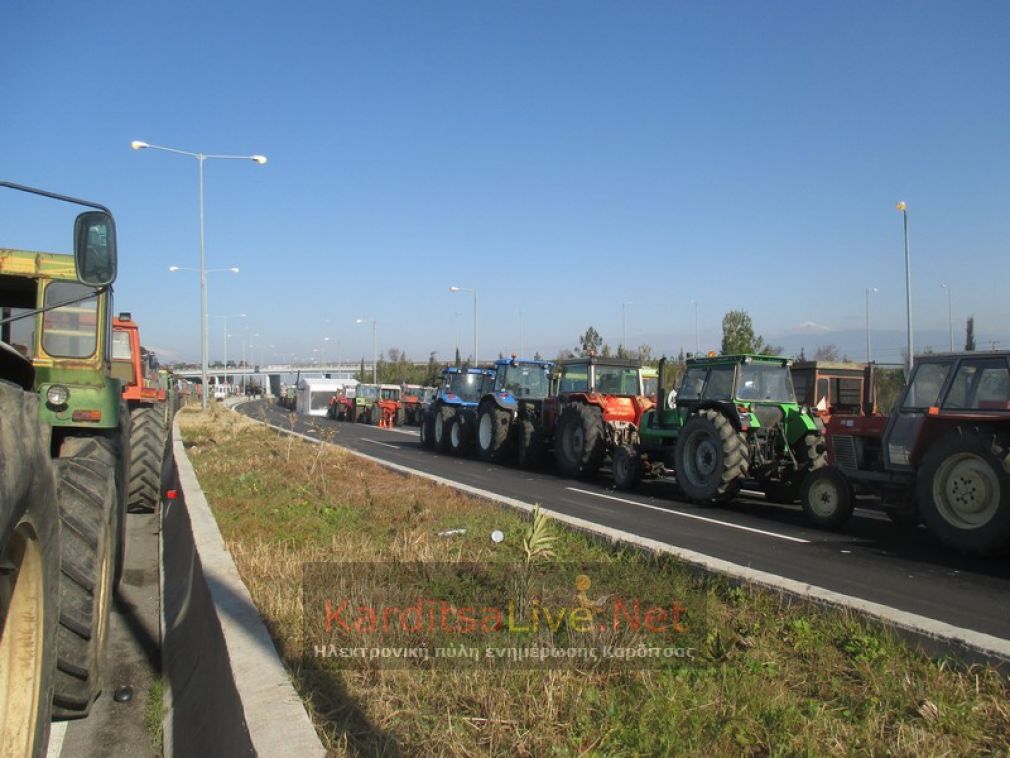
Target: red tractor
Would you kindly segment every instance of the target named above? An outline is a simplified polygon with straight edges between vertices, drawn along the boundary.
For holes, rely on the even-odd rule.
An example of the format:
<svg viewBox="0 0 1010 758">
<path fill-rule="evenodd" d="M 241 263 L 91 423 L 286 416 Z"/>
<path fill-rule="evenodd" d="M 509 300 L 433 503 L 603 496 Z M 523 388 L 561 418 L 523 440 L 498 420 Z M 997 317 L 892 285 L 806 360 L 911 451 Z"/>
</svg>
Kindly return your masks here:
<svg viewBox="0 0 1010 758">
<path fill-rule="evenodd" d="M 404 423 L 415 426 L 420 426 L 424 406 L 431 398 L 434 393 L 425 391 L 434 388 L 427 388 L 420 385 L 402 384 L 400 401 L 404 412 Z"/>
<path fill-rule="evenodd" d="M 655 406 L 655 399 L 646 394 L 642 367 L 638 361 L 590 356 L 585 358 L 565 360 L 559 363 L 556 392 L 543 403 L 543 428 L 552 436 L 557 466 L 564 475 L 576 477 L 590 476 L 598 470 L 606 457 L 618 446 L 630 443 L 640 427 L 642 415 Z"/>
<path fill-rule="evenodd" d="M 374 425 L 382 427 L 402 426 L 404 424 L 405 412 L 401 400 L 401 390 L 398 385 L 379 385 L 379 395 L 370 412 L 370 422 Z"/>
<path fill-rule="evenodd" d="M 354 389 L 343 386 L 330 398 L 327 411 L 327 416 L 332 419 L 337 420 L 353 421 L 355 418 L 355 393 Z"/>
<path fill-rule="evenodd" d="M 1010 547 L 1010 352 L 934 354 L 920 356 L 903 392 L 890 416 L 834 414 L 824 430 L 832 464 L 809 473 L 803 485 L 802 504 L 809 517 L 823 527 L 838 527 L 851 516 L 856 494 L 872 494 L 894 521 L 917 522 L 921 518 L 940 541 L 959 551 L 984 555 L 997 554 Z"/>
<path fill-rule="evenodd" d="M 138 324 L 133 321 L 129 313 L 121 313 L 113 322 L 112 361 L 112 376 L 123 381 L 123 397 L 129 407 L 130 419 L 130 453 L 128 507 L 137 512 L 154 512 L 159 501 L 162 464 L 165 456 L 168 421 L 167 391 L 161 386 L 156 356 L 141 346 Z"/>
</svg>

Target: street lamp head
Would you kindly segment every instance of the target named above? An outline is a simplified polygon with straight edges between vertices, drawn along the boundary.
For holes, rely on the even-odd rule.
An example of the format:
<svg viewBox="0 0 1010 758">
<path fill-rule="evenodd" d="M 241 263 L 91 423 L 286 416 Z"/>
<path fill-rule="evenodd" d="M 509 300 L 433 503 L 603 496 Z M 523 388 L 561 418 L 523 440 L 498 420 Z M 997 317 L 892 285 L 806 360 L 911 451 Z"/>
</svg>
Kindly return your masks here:
<svg viewBox="0 0 1010 758">
<path fill-rule="evenodd" d="M 355 323 L 362 324 L 360 323 L 364 323 L 368 320 L 361 318 L 357 318 L 355 321 Z"/>
<path fill-rule="evenodd" d="M 899 201 L 896 205 L 896 209 L 901 212 L 907 212 L 907 203 L 904 201 Z"/>
<path fill-rule="evenodd" d="M 148 148 L 149 144 L 145 142 L 137 140 L 131 141 L 131 148 L 135 150 L 139 150 L 141 149 Z"/>
<path fill-rule="evenodd" d="M 450 286 L 449 290 L 452 292 L 456 292 L 461 291 L 461 288 L 457 286 Z"/>
<path fill-rule="evenodd" d="M 265 165 L 267 162 L 267 158 L 262 155 L 253 155 L 249 157 L 256 163 L 260 165 Z"/>
<path fill-rule="evenodd" d="M 237 267 L 230 267 L 228 270 L 233 273 L 237 273 L 236 274 L 240 273 L 240 269 Z"/>
<path fill-rule="evenodd" d="M 173 265 L 174 266 L 170 266 L 168 270 L 171 272 L 176 272 L 180 270 L 181 270 L 180 267 Z"/>
</svg>

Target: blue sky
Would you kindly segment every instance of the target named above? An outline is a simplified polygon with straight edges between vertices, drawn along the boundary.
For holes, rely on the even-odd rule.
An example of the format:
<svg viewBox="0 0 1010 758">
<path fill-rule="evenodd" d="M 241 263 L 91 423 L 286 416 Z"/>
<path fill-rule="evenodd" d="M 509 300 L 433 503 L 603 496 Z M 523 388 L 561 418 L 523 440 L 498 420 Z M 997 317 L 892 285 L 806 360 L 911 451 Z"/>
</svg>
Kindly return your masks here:
<svg viewBox="0 0 1010 758">
<path fill-rule="evenodd" d="M 401 347 L 413 358 L 451 358 L 458 329 L 465 354 L 473 343 L 470 294 L 448 292 L 453 284 L 479 289 L 481 357 L 517 349 L 521 310 L 525 351 L 553 355 L 593 324 L 613 346 L 621 340 L 623 302 L 629 343 L 666 353 L 694 347 L 694 299 L 698 300 L 701 348 L 717 347 L 726 310 L 745 309 L 764 338 L 793 349 L 835 342 L 861 359 L 865 287 L 879 287 L 871 302 L 880 360 L 899 359 L 905 324 L 901 217 L 894 202 L 909 202 L 916 345 L 947 345 L 947 294 L 939 284 L 950 283 L 957 342 L 970 312 L 981 340 L 1010 345 L 1010 304 L 1005 294 L 1010 225 L 1010 3 L 933 3 L 301 2 L 49 3 L 9 0 L 0 7 L 0 177 L 98 200 L 116 213 L 121 244 L 117 304 L 141 321 L 145 341 L 167 359 L 199 357 L 199 277 L 167 267 L 199 265 L 197 161 L 129 146 L 132 139 L 205 153 L 266 154 L 270 163 L 206 161 L 206 266 L 240 266 L 241 274 L 209 274 L 210 314 L 248 314 L 229 321 L 229 358 L 239 355 L 243 338 L 262 347 L 265 359 L 371 356 L 371 329 L 355 318 L 377 318 L 379 348 Z M 47 211 L 0 197 L 0 244 L 61 250 L 70 240 L 62 225 L 42 223 Z M 210 320 L 210 359 L 221 357 L 223 323 Z"/>
</svg>

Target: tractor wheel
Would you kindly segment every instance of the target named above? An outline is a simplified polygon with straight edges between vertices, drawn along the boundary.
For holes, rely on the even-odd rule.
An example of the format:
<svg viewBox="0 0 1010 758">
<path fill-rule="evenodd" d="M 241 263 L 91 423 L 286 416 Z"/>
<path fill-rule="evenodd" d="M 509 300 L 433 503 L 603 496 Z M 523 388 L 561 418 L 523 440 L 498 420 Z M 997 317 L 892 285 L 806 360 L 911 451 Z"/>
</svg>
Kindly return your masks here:
<svg viewBox="0 0 1010 758">
<path fill-rule="evenodd" d="M 435 410 L 433 422 L 433 440 L 436 449 L 442 452 L 448 451 L 449 447 L 449 429 L 456 412 L 453 407 L 444 406 Z"/>
<path fill-rule="evenodd" d="M 121 423 L 119 439 L 96 434 L 66 437 L 60 444 L 58 454 L 60 458 L 69 458 L 94 460 L 113 468 L 116 472 L 117 501 L 115 539 L 115 586 L 118 587 L 125 563 L 126 533 L 126 515 L 128 507 L 132 472 L 130 457 L 132 451 L 131 438 L 131 422 L 128 408 L 124 406 L 120 411 Z M 160 485 L 160 467 L 158 473 Z"/>
<path fill-rule="evenodd" d="M 48 447 L 48 436 L 39 420 L 38 396 L 0 382 L 0 486 L 3 494 L 0 498 L 0 610 L 0 673 L 4 682 L 0 689 L 0 754 L 37 757 L 46 755 L 50 728 L 59 605 L 60 537 L 56 479 Z"/>
<path fill-rule="evenodd" d="M 381 421 L 383 412 L 381 408 L 377 405 L 373 405 L 370 410 L 369 415 L 369 423 L 374 426 L 379 426 Z"/>
<path fill-rule="evenodd" d="M 540 467 L 543 463 L 546 456 L 546 447 L 542 430 L 540 425 L 528 419 L 521 419 L 518 425 L 518 444 L 517 457 L 520 468 L 528 470 Z"/>
<path fill-rule="evenodd" d="M 54 714 L 61 717 L 79 717 L 87 715 L 94 700 L 101 690 L 103 669 L 108 638 L 108 625 L 113 594 L 116 493 L 114 469 L 98 461 L 73 457 L 56 460 L 61 527 L 60 625 L 57 634 L 57 666 L 55 675 Z"/>
<path fill-rule="evenodd" d="M 586 477 L 595 474 L 601 465 L 605 455 L 605 433 L 602 413 L 597 407 L 579 404 L 574 404 L 565 408 L 559 418 L 555 451 L 558 467 L 563 474 L 569 477 Z"/>
<path fill-rule="evenodd" d="M 808 474 L 803 484 L 801 498 L 802 508 L 807 517 L 815 526 L 826 529 L 837 529 L 847 522 L 853 512 L 855 500 L 852 485 L 842 472 L 834 467 L 818 467 Z"/>
<path fill-rule="evenodd" d="M 128 507 L 132 512 L 153 513 L 156 509 L 159 501 L 161 473 L 166 447 L 165 429 L 162 422 L 163 416 L 159 406 L 137 406 L 130 412 L 131 424 L 131 457 Z"/>
<path fill-rule="evenodd" d="M 449 448 L 452 453 L 458 456 L 464 455 L 468 451 L 472 444 L 472 436 L 466 428 L 460 415 L 456 414 L 450 423 L 448 435 L 449 437 Z"/>
<path fill-rule="evenodd" d="M 477 450 L 481 459 L 486 461 L 497 460 L 504 454 L 512 415 L 507 411 L 501 409 L 489 401 L 481 407 L 477 420 Z"/>
<path fill-rule="evenodd" d="M 1007 469 L 1010 463 L 1006 441 L 989 434 L 973 430 L 956 430 L 939 439 L 924 456 L 918 473 L 917 492 L 920 513 L 932 533 L 947 546 L 963 552 L 984 555 L 1001 553 L 1010 548 L 1010 476 Z"/>
<path fill-rule="evenodd" d="M 395 420 L 395 427 L 399 428 L 404 426 L 406 421 L 406 413 L 404 408 L 400 407 L 396 409 Z"/>
<path fill-rule="evenodd" d="M 642 473 L 642 466 L 641 459 L 635 448 L 629 445 L 619 445 L 614 451 L 612 457 L 612 475 L 615 486 L 618 490 L 629 491 L 636 489 L 641 481 Z"/>
<path fill-rule="evenodd" d="M 826 454 L 821 436 L 815 433 L 809 433 L 794 447 L 794 454 L 797 461 L 798 467 L 783 480 L 769 481 L 763 483 L 763 490 L 768 501 L 791 504 L 801 501 L 805 479 L 809 473 L 827 465 Z"/>
<path fill-rule="evenodd" d="M 677 481 L 684 494 L 702 504 L 708 504 L 728 501 L 738 492 L 749 467 L 746 441 L 743 435 L 734 428 L 727 417 L 715 410 L 705 409 L 689 419 L 678 436 L 675 452 Z"/>
<path fill-rule="evenodd" d="M 419 418 L 420 422 L 419 427 L 419 433 L 420 443 L 423 448 L 431 449 L 433 446 L 433 435 L 431 419 L 428 416 L 428 414 L 420 414 Z"/>
</svg>

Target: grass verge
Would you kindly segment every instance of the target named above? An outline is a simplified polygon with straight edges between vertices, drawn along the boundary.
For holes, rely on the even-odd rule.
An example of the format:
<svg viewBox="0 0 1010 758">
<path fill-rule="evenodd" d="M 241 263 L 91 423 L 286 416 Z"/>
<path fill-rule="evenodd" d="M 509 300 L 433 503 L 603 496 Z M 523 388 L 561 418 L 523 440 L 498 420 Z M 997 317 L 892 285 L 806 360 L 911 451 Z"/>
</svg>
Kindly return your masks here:
<svg viewBox="0 0 1010 758">
<path fill-rule="evenodd" d="M 334 448 L 286 438 L 216 406 L 206 413 L 187 412 L 180 415 L 185 445 L 233 556 L 326 746 L 333 755 L 426 753 L 440 755 L 505 754 L 525 755 L 792 754 L 867 753 L 897 755 L 1010 753 L 1010 689 L 997 671 L 982 667 L 961 668 L 930 659 L 850 615 L 785 601 L 780 595 L 700 577 L 675 561 L 607 547 L 554 524 L 551 561 L 608 562 L 630 577 L 662 576 L 688 609 L 705 609 L 700 661 L 691 667 L 610 671 L 576 670 L 345 670 L 302 655 L 301 566 L 312 561 L 520 562 L 529 519 L 433 483 L 403 476 Z M 505 532 L 506 540 L 497 546 L 487 538 L 494 528 Z M 467 531 L 447 538 L 437 534 L 454 528 Z M 319 436 L 340 434 L 326 425 Z"/>
</svg>

